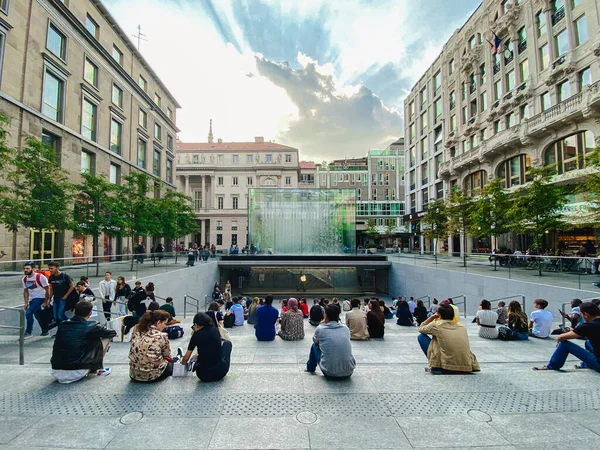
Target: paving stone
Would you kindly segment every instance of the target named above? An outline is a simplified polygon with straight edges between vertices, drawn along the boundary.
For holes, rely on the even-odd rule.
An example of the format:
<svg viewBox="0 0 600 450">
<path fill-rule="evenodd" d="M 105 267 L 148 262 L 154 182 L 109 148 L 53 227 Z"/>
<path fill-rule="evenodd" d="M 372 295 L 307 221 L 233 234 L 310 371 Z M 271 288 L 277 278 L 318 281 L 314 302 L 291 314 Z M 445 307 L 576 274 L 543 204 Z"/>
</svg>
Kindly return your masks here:
<svg viewBox="0 0 600 450">
<path fill-rule="evenodd" d="M 365 415 L 351 418 L 340 416 L 334 419 L 322 418 L 309 427 L 309 431 L 311 448 L 330 449 L 344 448 L 349 449 L 364 449 L 375 445 L 379 449 L 390 449 L 411 448 L 411 445 L 396 421 L 392 418 L 381 418 L 365 410 Z"/>
<path fill-rule="evenodd" d="M 224 417 L 219 420 L 209 445 L 210 449 L 310 449 L 308 428 L 290 418 L 274 418 L 270 419 L 258 418 L 247 418 L 242 421 L 236 417 Z"/>
</svg>

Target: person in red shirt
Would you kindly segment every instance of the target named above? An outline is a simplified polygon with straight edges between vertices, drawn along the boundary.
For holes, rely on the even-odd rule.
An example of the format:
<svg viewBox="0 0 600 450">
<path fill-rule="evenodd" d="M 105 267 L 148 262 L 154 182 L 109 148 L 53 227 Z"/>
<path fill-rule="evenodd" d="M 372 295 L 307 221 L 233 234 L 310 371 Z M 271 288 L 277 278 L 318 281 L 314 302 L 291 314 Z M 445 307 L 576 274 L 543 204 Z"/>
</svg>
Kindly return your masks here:
<svg viewBox="0 0 600 450">
<path fill-rule="evenodd" d="M 308 318 L 309 316 L 309 311 L 306 299 L 301 297 L 299 307 L 303 314 L 304 318 Z"/>
</svg>

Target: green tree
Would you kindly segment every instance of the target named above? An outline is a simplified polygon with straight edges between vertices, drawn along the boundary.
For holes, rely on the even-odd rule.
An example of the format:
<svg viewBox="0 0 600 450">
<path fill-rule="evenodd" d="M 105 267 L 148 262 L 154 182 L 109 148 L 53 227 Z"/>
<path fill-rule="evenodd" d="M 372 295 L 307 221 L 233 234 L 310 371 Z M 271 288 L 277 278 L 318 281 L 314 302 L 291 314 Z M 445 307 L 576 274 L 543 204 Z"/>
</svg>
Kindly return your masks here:
<svg viewBox="0 0 600 450">
<path fill-rule="evenodd" d="M 424 225 L 423 230 L 423 235 L 429 239 L 433 239 L 434 243 L 433 245 L 435 260 L 437 264 L 437 250 L 438 240 L 446 237 L 448 233 L 448 228 L 449 222 L 446 204 L 443 200 L 435 200 L 427 204 L 427 212 L 421 220 L 421 224 Z"/>
<path fill-rule="evenodd" d="M 473 224 L 473 217 L 474 199 L 464 190 L 455 190 L 449 198 L 446 207 L 449 220 L 448 225 L 448 229 L 451 234 L 460 233 L 463 240 L 463 266 L 466 267 L 467 247 L 467 238 L 469 234 L 472 234 Z"/>
<path fill-rule="evenodd" d="M 600 222 L 600 172 L 593 172 L 595 173 L 588 174 L 583 183 L 580 183 L 577 187 L 577 192 L 583 195 L 590 204 L 589 207 L 589 213 L 585 216 L 585 221 L 595 228 Z M 586 163 L 587 167 L 593 167 L 600 170 L 600 148 L 596 148 L 586 159 Z"/>
<path fill-rule="evenodd" d="M 533 248 L 539 251 L 543 250 L 543 237 L 547 231 L 554 231 L 563 227 L 565 223 L 562 219 L 562 208 L 566 202 L 565 191 L 564 187 L 552 183 L 552 176 L 547 168 L 539 169 L 531 168 L 530 173 L 532 179 L 530 183 L 514 193 L 512 199 L 512 205 L 510 209 L 511 225 L 514 230 L 520 233 L 527 233 L 533 237 Z M 541 275 L 541 265 L 538 264 L 540 277 Z"/>
<path fill-rule="evenodd" d="M 117 186 L 108 182 L 104 175 L 97 176 L 87 173 L 82 173 L 82 183 L 75 185 L 76 192 L 77 190 L 74 217 L 73 231 L 77 233 L 87 235 L 92 237 L 92 249 L 93 257 L 96 267 L 96 277 L 99 273 L 99 236 L 103 233 L 113 235 L 117 234 L 118 229 L 113 222 L 113 205 L 115 201 L 115 194 L 117 190 Z"/>
<path fill-rule="evenodd" d="M 509 210 L 510 211 L 512 203 L 509 196 L 500 184 L 500 178 L 496 178 L 483 188 L 481 195 L 475 201 L 472 214 L 473 230 L 473 235 L 480 238 L 485 237 L 492 236 L 494 241 L 492 245 L 496 247 L 496 237 L 511 231 Z M 494 270 L 496 270 L 496 260 L 494 260 Z"/>
<path fill-rule="evenodd" d="M 56 153 L 53 148 L 32 137 L 27 137 L 25 141 L 25 147 L 16 151 L 12 162 L 12 166 L 7 173 L 7 178 L 9 182 L 10 195 L 5 199 L 3 219 L 8 229 L 14 232 L 23 227 L 39 231 L 34 247 L 43 258 L 42 245 L 42 234 L 43 230 L 56 231 L 62 231 L 69 228 L 72 223 L 73 187 L 68 181 L 67 174 L 62 168 L 58 161 Z"/>
<path fill-rule="evenodd" d="M 14 150 L 8 146 L 7 142 L 9 134 L 7 130 L 10 120 L 8 117 L 0 113 L 0 172 L 5 174 L 9 167 L 11 167 L 14 155 Z M 10 197 L 10 190 L 9 186 L 0 183 L 0 222 L 5 222 L 4 217 L 7 205 L 6 203 Z"/>
<path fill-rule="evenodd" d="M 196 214 L 192 206 L 192 199 L 186 195 L 170 190 L 168 190 L 164 196 L 160 199 L 160 203 L 162 230 L 162 235 L 165 239 L 172 240 L 176 240 L 189 234 L 193 234 L 199 231 L 199 227 L 196 218 Z"/>
<path fill-rule="evenodd" d="M 366 228 L 364 234 L 370 237 L 374 238 L 379 235 L 379 232 L 377 228 L 376 221 L 374 218 L 369 218 L 367 221 Z"/>
</svg>

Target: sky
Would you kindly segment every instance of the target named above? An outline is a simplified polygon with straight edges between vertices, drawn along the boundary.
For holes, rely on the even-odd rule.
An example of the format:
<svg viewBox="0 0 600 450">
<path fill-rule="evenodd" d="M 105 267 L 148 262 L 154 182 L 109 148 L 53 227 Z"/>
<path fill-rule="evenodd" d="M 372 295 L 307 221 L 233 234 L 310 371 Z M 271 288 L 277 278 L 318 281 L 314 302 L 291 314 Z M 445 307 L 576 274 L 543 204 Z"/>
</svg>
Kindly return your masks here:
<svg viewBox="0 0 600 450">
<path fill-rule="evenodd" d="M 257 136 L 299 149 L 302 160 L 320 161 L 364 156 L 369 149 L 382 149 L 403 135 L 403 100 L 414 84 L 437 57 L 451 34 L 464 24 L 481 0 L 108 0 L 103 1 L 125 32 L 134 35 L 139 24 L 147 41 L 141 41 L 141 52 L 183 108 L 176 112 L 180 140 L 184 142 L 207 142 L 209 122 L 212 118 L 214 136 L 226 142 L 252 141 Z"/>
</svg>

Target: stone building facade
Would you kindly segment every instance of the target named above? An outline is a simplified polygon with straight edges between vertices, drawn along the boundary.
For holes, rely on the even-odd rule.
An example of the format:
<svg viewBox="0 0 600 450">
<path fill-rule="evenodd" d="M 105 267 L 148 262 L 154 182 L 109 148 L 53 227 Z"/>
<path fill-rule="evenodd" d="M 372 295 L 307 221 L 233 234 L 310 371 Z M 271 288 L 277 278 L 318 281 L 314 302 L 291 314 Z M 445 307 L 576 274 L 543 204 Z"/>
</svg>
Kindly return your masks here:
<svg viewBox="0 0 600 450">
<path fill-rule="evenodd" d="M 445 198 L 454 187 L 462 187 L 474 193 L 494 178 L 499 176 L 507 190 L 529 182 L 529 167 L 554 166 L 557 182 L 577 183 L 591 169 L 586 167 L 585 156 L 600 144 L 600 25 L 600 5 L 594 0 L 484 0 L 468 20 L 446 43 L 439 57 L 415 85 L 405 100 L 405 132 L 408 149 L 406 159 L 406 201 L 413 220 L 418 221 L 430 199 Z M 574 229 L 567 237 L 556 236 L 554 244 L 569 250 L 589 238 L 596 239 L 593 229 Z M 447 242 L 449 251 L 459 252 L 488 249 L 492 243 L 467 240 L 467 248 L 455 237 Z M 582 197 L 569 198 L 570 206 L 582 204 Z M 414 246 L 429 250 L 422 240 Z"/>
<path fill-rule="evenodd" d="M 298 188 L 300 174 L 298 149 L 266 141 L 261 137 L 257 137 L 254 142 L 213 142 L 212 122 L 207 143 L 177 143 L 178 154 L 176 164 L 176 174 L 180 191 L 192 198 L 201 231 L 195 236 L 188 236 L 183 245 L 188 246 L 195 243 L 200 246 L 215 245 L 218 251 L 226 251 L 233 245 L 237 245 L 241 249 L 247 244 L 248 224 L 248 189 L 265 187 Z"/>
<path fill-rule="evenodd" d="M 122 177 L 134 170 L 148 173 L 159 187 L 175 188 L 174 168 L 176 133 L 176 111 L 178 103 L 129 39 L 129 34 L 121 28 L 99 0 L 10 0 L 0 2 L 0 111 L 11 118 L 9 145 L 18 148 L 24 145 L 24 135 L 33 136 L 54 147 L 72 182 L 78 182 L 82 171 L 105 175 L 113 183 L 119 184 Z M 44 259 L 63 257 L 79 257 L 91 254 L 91 238 L 64 233 L 45 233 Z M 38 258 L 31 245 L 33 232 L 22 230 L 16 236 L 0 227 L 0 249 L 13 259 Z M 121 239 L 101 237 L 100 253 L 114 255 L 129 250 Z"/>
</svg>

